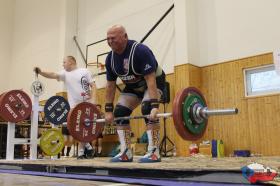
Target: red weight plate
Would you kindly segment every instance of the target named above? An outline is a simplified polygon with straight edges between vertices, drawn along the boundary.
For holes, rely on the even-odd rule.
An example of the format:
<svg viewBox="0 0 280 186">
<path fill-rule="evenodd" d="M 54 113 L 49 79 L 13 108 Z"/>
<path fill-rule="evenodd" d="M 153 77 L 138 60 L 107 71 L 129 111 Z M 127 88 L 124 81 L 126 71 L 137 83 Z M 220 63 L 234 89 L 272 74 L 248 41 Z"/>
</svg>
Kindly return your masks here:
<svg viewBox="0 0 280 186">
<path fill-rule="evenodd" d="M 67 127 L 69 131 L 70 134 L 77 140 L 81 142 L 90 142 L 96 139 L 103 130 L 103 123 L 100 123 L 92 122 L 96 119 L 100 119 L 101 116 L 99 111 L 94 104 L 92 104 L 87 102 L 83 102 L 77 105 L 72 109 L 70 111 L 67 118 Z"/>
<path fill-rule="evenodd" d="M 30 98 L 24 91 L 20 90 L 12 90 L 2 94 L 0 98 L 0 114 L 2 118 L 6 121 L 13 122 L 18 122 L 22 121 L 26 119 L 30 116 L 32 109 L 32 103 Z"/>
<path fill-rule="evenodd" d="M 175 127 L 177 132 L 184 140 L 187 140 L 194 141 L 199 139 L 204 135 L 205 129 L 202 133 L 198 134 L 194 134 L 192 133 L 186 128 L 183 117 L 183 105 L 184 101 L 188 95 L 193 94 L 198 94 L 204 101 L 206 103 L 205 99 L 202 94 L 197 88 L 193 87 L 190 87 L 183 89 L 177 93 L 174 99 L 173 106 L 173 110 L 172 115 L 173 113 L 173 119 Z M 205 121 L 205 125 L 207 126 L 207 121 Z"/>
</svg>

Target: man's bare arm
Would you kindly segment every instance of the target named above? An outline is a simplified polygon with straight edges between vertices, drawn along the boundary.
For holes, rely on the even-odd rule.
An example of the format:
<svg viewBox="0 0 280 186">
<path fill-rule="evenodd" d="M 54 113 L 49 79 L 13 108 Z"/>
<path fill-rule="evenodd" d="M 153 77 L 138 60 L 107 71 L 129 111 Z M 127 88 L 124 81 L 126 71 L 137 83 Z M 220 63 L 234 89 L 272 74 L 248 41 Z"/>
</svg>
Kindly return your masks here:
<svg viewBox="0 0 280 186">
<path fill-rule="evenodd" d="M 35 66 L 34 71 L 42 76 L 50 79 L 54 79 L 59 80 L 59 75 L 57 73 L 51 72 L 46 72 L 41 70 L 40 68 L 36 67 Z"/>
<path fill-rule="evenodd" d="M 151 73 L 147 75 L 144 76 L 145 79 L 147 84 L 148 90 L 148 92 L 150 99 L 158 99 L 158 94 L 156 82 L 156 76 L 154 72 L 152 73 Z"/>
<path fill-rule="evenodd" d="M 42 76 L 50 79 L 54 79 L 59 80 L 59 75 L 57 73 L 51 72 L 45 72 L 41 71 L 40 75 L 42 75 Z"/>
<path fill-rule="evenodd" d="M 105 98 L 105 103 L 113 103 L 115 95 L 116 89 L 116 81 L 107 81 L 106 89 Z"/>
</svg>

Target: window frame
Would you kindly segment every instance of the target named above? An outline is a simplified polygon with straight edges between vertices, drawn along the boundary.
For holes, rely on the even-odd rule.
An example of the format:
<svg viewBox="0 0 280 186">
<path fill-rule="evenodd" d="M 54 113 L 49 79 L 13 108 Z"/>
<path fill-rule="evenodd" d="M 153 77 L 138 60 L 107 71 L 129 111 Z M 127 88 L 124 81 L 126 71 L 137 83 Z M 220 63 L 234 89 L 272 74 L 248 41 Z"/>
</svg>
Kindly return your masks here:
<svg viewBox="0 0 280 186">
<path fill-rule="evenodd" d="M 268 64 L 270 65 L 257 66 L 259 67 L 245 68 L 243 69 L 244 81 L 244 89 L 245 97 L 249 97 L 264 96 L 276 94 L 280 94 L 280 87 L 274 90 L 260 91 L 254 92 L 250 91 L 252 90 L 251 85 L 250 74 L 252 74 L 260 72 L 264 72 L 274 70 L 275 72 L 275 65 L 273 64 Z"/>
</svg>

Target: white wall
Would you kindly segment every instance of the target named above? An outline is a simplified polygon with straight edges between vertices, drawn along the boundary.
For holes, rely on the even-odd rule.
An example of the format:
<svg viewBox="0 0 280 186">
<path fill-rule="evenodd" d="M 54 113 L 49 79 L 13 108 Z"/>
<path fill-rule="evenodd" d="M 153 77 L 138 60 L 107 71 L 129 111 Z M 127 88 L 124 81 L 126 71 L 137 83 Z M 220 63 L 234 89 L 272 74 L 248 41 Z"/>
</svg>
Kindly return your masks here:
<svg viewBox="0 0 280 186">
<path fill-rule="evenodd" d="M 64 34 L 65 34 L 65 38 L 61 38 L 62 45 L 64 48 L 63 56 L 72 55 L 76 57 L 77 53 L 77 47 L 74 42 L 73 37 L 77 35 L 77 31 L 78 11 L 78 0 L 64 0 L 64 11 L 66 11 L 62 14 L 61 29 Z"/>
<path fill-rule="evenodd" d="M 189 58 L 189 53 L 194 46 L 187 46 L 191 43 L 190 40 L 193 39 L 193 35 L 194 33 L 190 31 L 193 27 L 189 28 L 188 26 L 191 22 L 193 20 L 192 16 L 190 16 L 193 12 L 188 10 L 192 10 L 192 4 L 193 4 L 192 0 L 187 0 L 189 1 L 183 0 L 176 0 L 174 3 L 175 8 L 174 13 L 174 21 L 175 33 L 174 37 L 175 41 L 175 54 L 174 58 L 173 58 L 175 62 L 174 65 L 175 66 L 187 63 Z"/>
<path fill-rule="evenodd" d="M 12 38 L 13 22 L 14 4 L 14 0 L 0 0 L 0 42 L 0 90 L 0 94 L 3 92 L 8 90 L 8 84 L 10 65 L 11 61 L 11 57 L 12 43 L 11 44 Z"/>
<path fill-rule="evenodd" d="M 278 24 L 280 0 L 179 0 L 174 0 L 175 9 L 145 43 L 149 45 L 154 51 L 160 63 L 164 68 L 167 73 L 173 72 L 173 67 L 180 64 L 191 63 L 198 66 L 204 66 L 208 65 L 250 56 L 272 51 L 279 48 L 280 38 L 280 25 Z M 130 37 L 139 41 L 147 31 L 163 13 L 171 5 L 173 1 L 154 0 L 150 1 L 124 0 L 117 1 L 111 0 L 85 0 L 79 2 L 79 11 L 78 36 L 85 50 L 86 44 L 105 38 L 107 28 L 111 25 L 119 23 L 125 25 Z M 90 48 L 89 53 L 89 61 L 96 61 L 96 55 L 108 50 L 108 44 L 104 43 Z M 102 76 L 102 80 L 106 79 Z"/>
<path fill-rule="evenodd" d="M 13 44 L 9 87 L 11 89 L 19 89 L 21 88 L 30 94 L 30 86 L 35 78 L 33 71 L 33 66 L 38 66 L 47 71 L 58 71 L 62 69 L 63 56 L 71 54 L 76 54 L 76 49 L 72 38 L 75 31 L 76 33 L 76 22 L 72 23 L 69 19 L 75 17 L 75 12 L 77 12 L 77 5 L 71 5 L 71 3 L 76 3 L 76 0 L 47 0 L 49 1 L 41 0 L 16 0 L 15 2 L 14 25 L 12 46 Z M 40 99 L 46 99 L 58 92 L 63 91 L 63 84 L 52 80 L 46 79 L 40 76 L 39 79 L 45 84 L 46 92 Z M 73 17 L 69 15 L 74 14 Z"/>
<path fill-rule="evenodd" d="M 194 46 L 189 49 L 189 62 L 199 66 L 203 66 L 222 62 L 226 61 L 273 51 L 274 49 L 279 48 L 280 38 L 280 27 L 279 20 L 280 14 L 279 10 L 280 4 L 280 0 L 206 0 L 195 0 L 197 1 L 189 0 L 192 1 L 192 11 L 187 12 L 193 17 L 191 21 L 188 22 L 188 38 L 193 38 L 188 41 L 188 46 Z"/>
<path fill-rule="evenodd" d="M 105 38 L 108 27 L 115 24 L 123 24 L 127 29 L 128 34 L 131 39 L 140 40 L 172 4 L 174 0 L 102 0 L 23 0 L 0 0 L 0 35 L 1 39 L 0 46 L 0 60 L 1 64 L 0 73 L 0 91 L 22 88 L 30 93 L 30 85 L 34 79 L 33 67 L 37 65 L 50 71 L 58 71 L 62 69 L 62 58 L 66 55 L 77 55 L 79 66 L 85 66 L 72 39 L 76 34 L 84 52 L 86 44 Z M 272 51 L 280 46 L 280 26 L 278 22 L 280 1 L 276 0 L 185 0 L 176 0 L 174 9 L 145 42 L 154 52 L 160 64 L 168 74 L 173 72 L 173 67 L 178 64 L 191 63 L 199 66 L 203 66 Z M 39 77 L 44 82 L 47 92 L 42 98 L 47 98 L 52 95 L 63 90 L 63 84 Z M 107 43 L 89 49 L 89 61 L 96 61 L 96 55 L 109 50 Z M 105 76 L 98 77 L 99 87 L 104 86 Z"/>
<path fill-rule="evenodd" d="M 174 1 L 170 0 L 117 0 L 119 1 L 112 0 L 84 0 L 79 2 L 78 39 L 82 46 L 84 52 L 85 54 L 85 46 L 96 41 L 106 38 L 107 29 L 114 24 L 121 24 L 125 26 L 127 30 L 129 38 L 140 41 L 144 36 L 168 9 Z M 170 14 L 164 20 L 155 30 L 144 43 L 152 49 L 159 63 L 167 73 L 173 72 L 175 50 L 174 47 L 174 10 L 172 10 Z M 110 50 L 106 42 L 89 48 L 88 58 L 89 62 L 96 61 L 96 55 Z M 97 81 L 98 87 L 104 86 L 106 77 L 104 75 L 98 77 Z M 100 58 L 103 64 L 105 61 L 105 57 Z M 91 67 L 91 71 L 96 72 L 95 68 Z"/>
</svg>

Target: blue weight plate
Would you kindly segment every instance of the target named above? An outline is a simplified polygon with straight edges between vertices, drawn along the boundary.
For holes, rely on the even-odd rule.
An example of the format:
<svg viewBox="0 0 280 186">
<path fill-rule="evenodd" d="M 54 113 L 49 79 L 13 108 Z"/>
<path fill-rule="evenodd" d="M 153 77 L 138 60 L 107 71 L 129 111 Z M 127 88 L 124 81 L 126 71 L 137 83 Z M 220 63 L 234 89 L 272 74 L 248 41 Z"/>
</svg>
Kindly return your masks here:
<svg viewBox="0 0 280 186">
<path fill-rule="evenodd" d="M 46 119 L 51 123 L 57 125 L 61 124 L 67 121 L 67 116 L 70 110 L 70 106 L 68 102 L 64 97 L 60 96 L 51 96 L 47 101 L 44 107 L 44 111 Z"/>
</svg>

